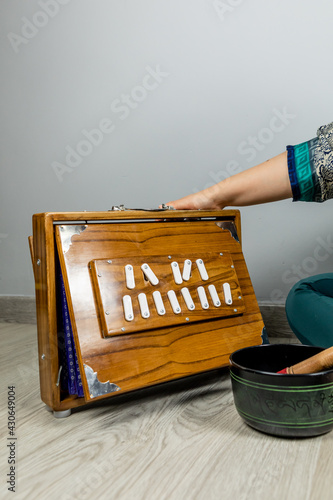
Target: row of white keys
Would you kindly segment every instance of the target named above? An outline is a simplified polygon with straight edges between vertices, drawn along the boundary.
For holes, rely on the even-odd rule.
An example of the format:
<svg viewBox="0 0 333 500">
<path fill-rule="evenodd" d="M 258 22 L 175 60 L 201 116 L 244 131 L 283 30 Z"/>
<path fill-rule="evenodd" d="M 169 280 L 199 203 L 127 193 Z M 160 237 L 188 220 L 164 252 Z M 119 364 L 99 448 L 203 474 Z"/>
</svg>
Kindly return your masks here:
<svg viewBox="0 0 333 500">
<path fill-rule="evenodd" d="M 215 285 L 212 284 L 208 286 L 208 290 L 210 294 L 213 303 L 215 307 L 217 307 L 221 306 L 221 302 L 216 289 Z M 230 305 L 232 304 L 232 297 L 230 284 L 226 282 L 226 283 L 223 284 L 223 291 L 225 304 Z M 200 287 L 198 288 L 202 288 L 204 287 Z"/>
<path fill-rule="evenodd" d="M 132 302 L 130 295 L 125 295 L 123 298 L 124 316 L 127 321 L 133 321 L 134 317 Z M 150 317 L 150 313 L 146 294 L 140 293 L 138 297 L 141 315 L 144 319 L 148 319 Z M 165 314 L 165 310 L 161 294 L 158 290 L 153 292 L 153 297 L 155 304 L 157 312 L 161 316 Z"/>
<path fill-rule="evenodd" d="M 132 300 L 128 294 L 123 297 L 123 303 L 125 319 L 128 321 L 133 321 L 134 317 L 133 311 Z M 144 319 L 150 318 L 150 313 L 146 294 L 140 293 L 138 296 L 139 303 L 141 315 Z M 153 297 L 156 309 L 158 314 L 162 316 L 166 313 L 162 297 L 159 291 L 153 292 Z M 170 303 L 174 313 L 178 314 L 182 311 L 176 295 L 174 291 L 170 289 L 167 293 Z M 195 306 L 189 293 L 188 289 L 186 289 L 188 293 L 185 299 L 189 309 L 193 310 Z"/>
<path fill-rule="evenodd" d="M 184 261 L 183 274 L 181 275 L 179 264 L 175 261 L 171 263 L 172 273 L 173 271 L 174 280 L 176 284 L 180 284 L 184 281 L 189 281 L 191 274 L 192 262 L 189 258 Z M 197 259 L 196 262 L 201 278 L 201 279 L 205 281 L 209 279 L 209 277 L 204 263 L 202 259 Z"/>
<path fill-rule="evenodd" d="M 124 316 L 127 321 L 133 321 L 134 317 L 132 302 L 130 295 L 125 295 L 123 298 Z M 140 293 L 138 297 L 141 315 L 145 319 L 150 318 L 150 313 L 146 294 Z M 155 291 L 153 294 L 154 299 L 157 311 L 159 315 L 164 315 L 165 311 L 161 295 L 159 291 Z"/>
<path fill-rule="evenodd" d="M 190 259 L 186 259 L 184 263 L 183 270 L 183 274 L 181 274 L 180 268 L 178 262 L 175 261 L 171 263 L 171 268 L 173 273 L 175 284 L 182 284 L 183 280 L 187 282 L 190 278 L 191 274 L 192 263 Z M 135 289 L 135 283 L 133 266 L 129 264 L 125 266 L 126 285 L 128 289 Z M 144 263 L 141 268 L 146 277 L 152 285 L 156 286 L 159 282 L 158 278 L 147 263 Z M 203 261 L 202 259 L 197 259 L 196 263 L 202 280 L 207 281 L 209 277 Z"/>
<path fill-rule="evenodd" d="M 123 296 L 123 302 L 125 318 L 128 321 L 132 321 L 134 317 L 131 297 L 128 295 Z M 145 319 L 150 318 L 150 313 L 146 294 L 140 293 L 138 297 L 141 315 Z M 161 316 L 165 315 L 166 312 L 161 294 L 158 290 L 153 292 L 153 297 L 157 313 Z M 178 314 L 182 311 L 176 293 L 172 290 L 166 292 L 172 308 L 174 314 Z M 185 287 L 180 290 L 188 310 L 193 311 L 195 306 L 188 288 Z M 209 308 L 209 304 L 204 286 L 198 286 L 197 291 L 201 306 L 204 310 Z M 219 307 L 222 305 L 215 286 L 212 284 L 208 286 L 209 293 L 215 307 Z M 223 283 L 224 300 L 227 305 L 232 305 L 232 300 L 231 291 L 229 283 Z"/>
<path fill-rule="evenodd" d="M 135 287 L 135 282 L 133 266 L 129 264 L 124 267 L 126 268 L 125 269 L 126 285 L 128 289 L 134 289 Z M 152 285 L 156 285 L 160 282 L 159 281 L 155 274 L 147 263 L 144 263 L 141 267 L 141 268 L 145 275 Z"/>
</svg>

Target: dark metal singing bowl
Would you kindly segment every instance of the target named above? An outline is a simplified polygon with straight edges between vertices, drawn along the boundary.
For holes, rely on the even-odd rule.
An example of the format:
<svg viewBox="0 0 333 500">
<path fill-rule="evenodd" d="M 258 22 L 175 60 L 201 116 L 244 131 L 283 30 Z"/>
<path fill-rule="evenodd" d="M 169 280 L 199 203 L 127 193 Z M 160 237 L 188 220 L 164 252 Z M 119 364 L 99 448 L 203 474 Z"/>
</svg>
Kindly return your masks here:
<svg viewBox="0 0 333 500">
<path fill-rule="evenodd" d="M 245 348 L 234 352 L 230 357 L 230 372 L 235 405 L 239 414 L 248 425 L 260 431 L 277 436 L 290 437 L 306 437 L 315 436 L 329 432 L 333 427 L 333 369 L 311 374 L 299 375 L 277 374 L 276 372 L 311 357 L 324 349 L 317 347 L 301 345 L 268 344 Z"/>
</svg>

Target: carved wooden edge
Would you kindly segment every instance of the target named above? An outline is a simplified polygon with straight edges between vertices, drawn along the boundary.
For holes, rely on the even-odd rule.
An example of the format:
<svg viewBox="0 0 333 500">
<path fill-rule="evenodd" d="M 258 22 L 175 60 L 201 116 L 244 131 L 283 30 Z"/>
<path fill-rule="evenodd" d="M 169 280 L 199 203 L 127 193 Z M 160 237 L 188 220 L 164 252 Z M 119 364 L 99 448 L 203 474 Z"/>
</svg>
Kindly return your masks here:
<svg viewBox="0 0 333 500">
<path fill-rule="evenodd" d="M 222 210 L 170 210 L 162 211 L 158 210 L 154 211 L 136 210 L 114 211 L 96 211 L 66 212 L 51 212 L 35 214 L 34 217 L 40 217 L 51 218 L 54 222 L 65 221 L 108 220 L 114 219 L 116 220 L 137 219 L 166 219 L 189 218 L 224 217 L 230 221 L 230 217 L 239 218 L 241 212 L 237 209 L 224 209 Z"/>
<path fill-rule="evenodd" d="M 33 240 L 33 236 L 29 236 L 28 239 L 29 246 L 31 259 L 33 272 L 35 281 L 36 281 L 35 261 L 34 255 Z"/>
<path fill-rule="evenodd" d="M 53 222 L 53 217 L 46 214 L 37 214 L 33 216 L 33 240 L 32 244 L 35 275 L 35 288 L 37 320 L 38 340 L 38 354 L 40 381 L 40 391 L 42 401 L 55 410 L 59 408 L 60 402 L 60 388 L 56 384 L 59 368 L 57 328 L 56 293 L 55 260 L 55 256 Z"/>
</svg>

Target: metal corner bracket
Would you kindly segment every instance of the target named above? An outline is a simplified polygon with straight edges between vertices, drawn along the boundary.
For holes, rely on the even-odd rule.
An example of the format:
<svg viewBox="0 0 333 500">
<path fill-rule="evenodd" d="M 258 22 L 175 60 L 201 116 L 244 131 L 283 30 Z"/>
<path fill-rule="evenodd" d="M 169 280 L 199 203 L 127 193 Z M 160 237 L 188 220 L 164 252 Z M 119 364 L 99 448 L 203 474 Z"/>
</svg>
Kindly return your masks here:
<svg viewBox="0 0 333 500">
<path fill-rule="evenodd" d="M 60 233 L 62 242 L 63 252 L 66 253 L 69 249 L 72 243 L 72 237 L 76 234 L 80 235 L 87 227 L 87 225 L 63 225 L 61 226 L 60 227 Z"/>
<path fill-rule="evenodd" d="M 240 243 L 236 228 L 236 227 L 233 221 L 217 221 L 216 224 L 219 227 L 223 230 L 228 230 L 233 238 L 239 243 Z"/>
<path fill-rule="evenodd" d="M 115 384 L 108 381 L 106 382 L 100 382 L 97 377 L 97 372 L 94 372 L 92 368 L 88 365 L 84 364 L 84 368 L 87 382 L 90 396 L 92 399 L 103 395 L 119 391 L 122 389 Z"/>
</svg>

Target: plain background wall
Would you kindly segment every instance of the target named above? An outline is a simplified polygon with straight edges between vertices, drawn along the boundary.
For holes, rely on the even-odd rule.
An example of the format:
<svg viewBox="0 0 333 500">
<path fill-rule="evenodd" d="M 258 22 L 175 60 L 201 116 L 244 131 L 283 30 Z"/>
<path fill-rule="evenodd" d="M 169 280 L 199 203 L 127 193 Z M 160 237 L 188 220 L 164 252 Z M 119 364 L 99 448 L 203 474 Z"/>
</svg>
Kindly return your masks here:
<svg viewBox="0 0 333 500">
<path fill-rule="evenodd" d="M 332 76 L 333 4 L 330 0 L 224 0 L 32 0 L 26 1 L 0 0 L 1 43 L 1 146 L 0 295 L 34 295 L 34 285 L 27 239 L 31 232 L 32 213 L 52 211 L 105 210 L 116 204 L 150 208 L 201 189 L 236 172 L 244 170 L 284 151 L 287 144 L 297 144 L 315 136 L 318 127 L 333 120 Z M 332 270 L 333 256 L 332 201 L 321 204 L 294 203 L 286 201 L 261 206 L 241 208 L 244 252 L 258 299 L 276 302 L 283 300 L 292 284 L 304 276 Z M 104 128 L 102 133 L 88 135 L 101 124 Z"/>
</svg>

